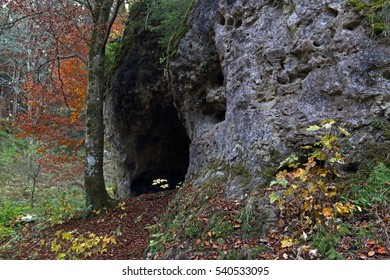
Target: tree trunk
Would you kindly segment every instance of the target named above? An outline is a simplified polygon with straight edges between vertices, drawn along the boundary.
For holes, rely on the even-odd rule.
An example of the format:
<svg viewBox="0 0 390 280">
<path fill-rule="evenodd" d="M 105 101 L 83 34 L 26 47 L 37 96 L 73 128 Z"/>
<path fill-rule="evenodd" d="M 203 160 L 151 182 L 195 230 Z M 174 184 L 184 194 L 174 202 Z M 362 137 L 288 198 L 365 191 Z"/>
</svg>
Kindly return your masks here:
<svg viewBox="0 0 390 280">
<path fill-rule="evenodd" d="M 96 2 L 93 14 L 93 26 L 90 49 L 88 55 L 88 93 L 86 106 L 87 110 L 86 150 L 85 185 L 88 203 L 92 205 L 95 210 L 111 206 L 111 200 L 105 187 L 103 171 L 104 135 L 103 109 L 104 95 L 106 88 L 105 65 L 105 49 L 107 34 L 107 25 L 113 0 L 101 0 Z"/>
</svg>

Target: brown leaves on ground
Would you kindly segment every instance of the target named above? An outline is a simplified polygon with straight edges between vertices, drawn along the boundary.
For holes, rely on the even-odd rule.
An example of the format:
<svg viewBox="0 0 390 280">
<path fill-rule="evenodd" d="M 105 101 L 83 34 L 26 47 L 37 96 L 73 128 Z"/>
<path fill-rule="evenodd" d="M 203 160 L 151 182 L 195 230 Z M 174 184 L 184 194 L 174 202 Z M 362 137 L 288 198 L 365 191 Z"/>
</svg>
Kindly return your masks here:
<svg viewBox="0 0 390 280">
<path fill-rule="evenodd" d="M 122 259 L 143 259 L 146 250 L 149 244 L 151 231 L 149 227 L 156 223 L 160 215 L 164 213 L 169 201 L 174 197 L 176 190 L 142 195 L 127 199 L 119 203 L 116 208 L 106 210 L 105 213 L 95 213 L 86 218 L 72 219 L 61 224 L 50 227 L 42 230 L 39 225 L 28 225 L 22 230 L 20 238 L 16 241 L 11 242 L 7 241 L 0 243 L 0 259 L 56 259 L 57 254 L 51 251 L 51 245 L 58 231 L 69 232 L 76 230 L 81 234 L 87 235 L 92 232 L 98 236 L 115 236 L 116 244 L 110 244 L 104 254 L 92 255 L 89 259 L 109 259 L 113 260 Z"/>
<path fill-rule="evenodd" d="M 119 202 L 116 208 L 100 213 L 95 213 L 85 219 L 72 219 L 60 225 L 48 226 L 43 230 L 41 225 L 26 225 L 21 232 L 18 240 L 0 242 L 0 259 L 55 259 L 59 256 L 51 248 L 52 243 L 58 231 L 65 232 L 76 232 L 80 235 L 88 236 L 92 233 L 98 236 L 115 236 L 116 244 L 109 244 L 103 254 L 95 254 L 84 258 L 87 259 L 144 259 L 152 234 L 150 227 L 159 222 L 159 218 L 166 210 L 168 204 L 175 196 L 176 190 L 157 193 L 146 194 Z M 244 259 L 248 258 L 273 260 L 296 259 L 325 259 L 310 243 L 313 237 L 310 233 L 287 237 L 286 233 L 275 229 L 262 239 L 244 237 L 240 223 L 234 219 L 240 206 L 232 201 L 220 200 L 217 196 L 209 200 L 210 209 L 206 212 L 212 215 L 214 207 L 224 211 L 228 220 L 232 220 L 234 231 L 227 239 L 216 238 L 216 232 L 209 229 L 200 234 L 200 238 L 189 238 L 182 240 L 177 244 L 165 244 L 166 249 L 175 248 L 185 252 L 179 258 L 196 260 L 203 259 Z M 349 222 L 355 233 L 341 235 L 338 242 L 334 248 L 347 259 L 390 259 L 390 250 L 385 241 L 389 231 L 389 221 L 387 217 L 387 211 L 383 211 L 383 215 L 377 216 L 377 222 L 373 221 L 371 215 L 350 218 Z M 377 231 L 358 236 L 356 232 L 363 232 L 372 221 Z M 210 217 L 205 215 L 206 225 Z"/>
</svg>

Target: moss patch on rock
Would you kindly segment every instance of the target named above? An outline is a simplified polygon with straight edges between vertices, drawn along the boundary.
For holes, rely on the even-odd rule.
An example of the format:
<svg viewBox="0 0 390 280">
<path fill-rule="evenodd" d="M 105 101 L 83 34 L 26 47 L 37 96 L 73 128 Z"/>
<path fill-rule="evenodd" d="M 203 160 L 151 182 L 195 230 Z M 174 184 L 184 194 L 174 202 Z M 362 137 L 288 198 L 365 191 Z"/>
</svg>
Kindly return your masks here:
<svg viewBox="0 0 390 280">
<path fill-rule="evenodd" d="M 352 7 L 354 11 L 358 13 L 364 19 L 364 23 L 368 30 L 370 30 L 370 34 L 374 36 L 381 36 L 390 37 L 390 0 L 372 0 L 368 1 L 356 0 L 350 0 L 346 3 Z"/>
</svg>

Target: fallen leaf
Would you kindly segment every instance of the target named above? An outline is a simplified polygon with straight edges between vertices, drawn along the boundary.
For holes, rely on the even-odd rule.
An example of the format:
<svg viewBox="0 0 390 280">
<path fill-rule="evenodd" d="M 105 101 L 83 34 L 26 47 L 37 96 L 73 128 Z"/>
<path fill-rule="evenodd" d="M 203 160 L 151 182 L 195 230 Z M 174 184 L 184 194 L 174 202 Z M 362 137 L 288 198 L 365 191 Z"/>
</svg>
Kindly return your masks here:
<svg viewBox="0 0 390 280">
<path fill-rule="evenodd" d="M 325 195 L 329 197 L 332 197 L 336 195 L 337 193 L 337 188 L 335 186 L 331 185 L 332 186 L 327 186 Z"/>
<path fill-rule="evenodd" d="M 375 255 L 375 251 L 369 251 L 368 254 L 369 257 L 371 257 Z"/>
<path fill-rule="evenodd" d="M 378 248 L 378 253 L 381 254 L 386 254 L 387 252 L 386 248 L 385 247 L 382 247 Z"/>
<path fill-rule="evenodd" d="M 364 254 L 360 253 L 357 254 L 360 259 L 366 259 L 366 256 Z"/>
<path fill-rule="evenodd" d="M 285 248 L 293 246 L 294 242 L 293 238 L 285 238 L 287 239 L 283 239 L 281 242 L 281 248 Z"/>
<path fill-rule="evenodd" d="M 334 215 L 332 209 L 328 208 L 324 208 L 322 211 L 322 214 L 327 218 L 332 218 Z"/>
<path fill-rule="evenodd" d="M 335 202 L 335 207 L 338 213 L 343 216 L 346 216 L 350 214 L 353 207 L 348 203 L 344 204 L 343 204 L 339 202 L 337 202 L 336 204 Z"/>
<path fill-rule="evenodd" d="M 237 221 L 234 221 L 234 228 L 237 228 L 235 229 L 240 228 L 241 228 L 241 223 Z"/>
</svg>

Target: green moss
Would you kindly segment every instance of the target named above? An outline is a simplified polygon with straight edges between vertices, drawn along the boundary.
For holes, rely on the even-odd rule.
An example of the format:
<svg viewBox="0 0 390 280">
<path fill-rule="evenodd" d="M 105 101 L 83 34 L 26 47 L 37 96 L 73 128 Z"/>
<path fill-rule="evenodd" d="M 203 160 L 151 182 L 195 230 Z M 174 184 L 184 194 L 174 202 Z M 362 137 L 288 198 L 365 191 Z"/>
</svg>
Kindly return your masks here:
<svg viewBox="0 0 390 280">
<path fill-rule="evenodd" d="M 221 251 L 219 254 L 219 259 L 222 260 L 235 260 L 239 259 L 237 257 L 237 251 L 235 250 L 228 250 L 224 251 Z"/>
<path fill-rule="evenodd" d="M 331 235 L 325 231 L 320 231 L 320 232 L 316 234 L 313 238 L 313 242 L 312 242 L 315 247 L 318 248 L 318 252 L 326 258 L 324 259 L 333 260 L 343 260 L 344 258 L 340 253 L 336 251 L 336 247 L 339 242 L 339 238 L 335 235 Z"/>
<path fill-rule="evenodd" d="M 384 163 L 379 163 L 372 171 L 367 181 L 367 183 L 371 186 L 375 188 L 382 189 L 386 188 L 386 183 L 390 182 L 390 169 L 383 164 Z"/>
<path fill-rule="evenodd" d="M 135 2 L 131 5 L 130 14 L 123 36 L 116 39 L 107 43 L 106 50 L 106 66 L 107 72 L 112 73 L 116 69 L 123 58 L 126 54 L 128 50 L 128 46 L 136 35 L 141 31 L 145 29 L 145 19 L 148 14 L 148 7 L 154 0 L 145 0 L 140 2 Z"/>
<path fill-rule="evenodd" d="M 385 126 L 384 125 L 382 121 L 378 119 L 373 119 L 375 120 L 371 121 L 371 125 L 375 128 L 377 129 L 381 129 Z"/>
<path fill-rule="evenodd" d="M 390 32 L 390 0 L 371 0 L 367 1 L 359 0 L 350 0 L 346 3 L 357 13 L 362 16 L 364 24 L 373 36 L 389 36 Z"/>
<path fill-rule="evenodd" d="M 226 238 L 230 236 L 234 231 L 234 228 L 231 220 L 225 213 L 221 212 L 218 212 L 214 213 L 210 220 L 210 225 L 209 227 L 211 233 L 212 231 L 215 235 L 215 238 Z"/>
</svg>

